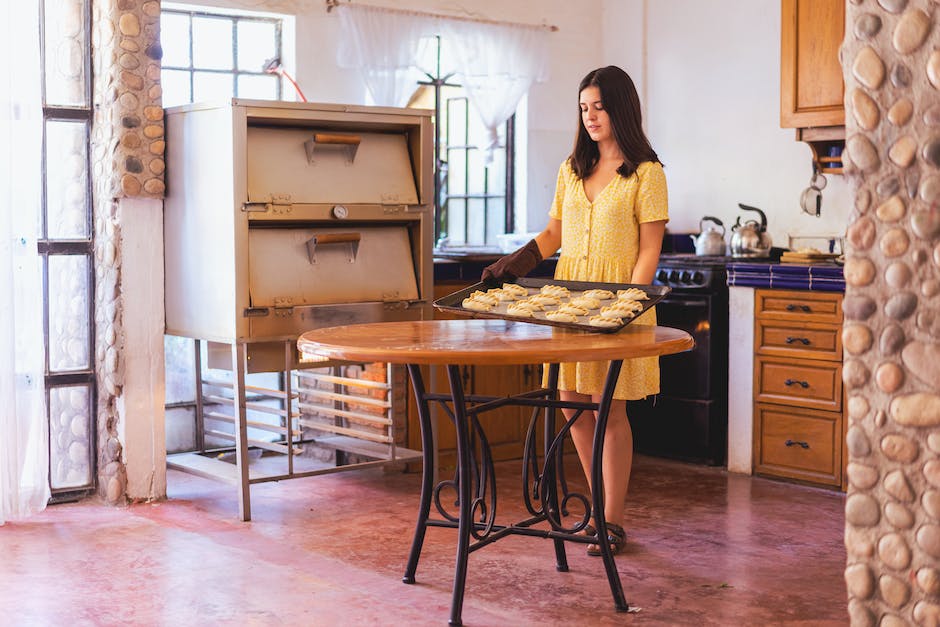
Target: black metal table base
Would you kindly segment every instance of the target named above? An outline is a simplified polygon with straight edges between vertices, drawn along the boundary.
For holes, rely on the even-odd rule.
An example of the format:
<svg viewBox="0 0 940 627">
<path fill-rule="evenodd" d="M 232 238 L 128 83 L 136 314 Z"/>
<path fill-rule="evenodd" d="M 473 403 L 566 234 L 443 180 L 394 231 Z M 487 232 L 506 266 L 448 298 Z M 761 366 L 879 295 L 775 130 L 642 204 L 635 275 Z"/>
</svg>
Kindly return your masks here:
<svg viewBox="0 0 940 627">
<path fill-rule="evenodd" d="M 427 527 L 456 527 L 458 535 L 450 625 L 460 626 L 469 554 L 508 535 L 536 536 L 553 540 L 558 571 L 568 571 L 565 542 L 592 543 L 607 536 L 604 507 L 602 463 L 604 436 L 613 393 L 623 361 L 614 360 L 610 364 L 602 395 L 598 404 L 560 401 L 557 397 L 558 364 L 549 365 L 547 388 L 506 397 L 465 396 L 459 365 L 447 366 L 451 395 L 426 393 L 419 366 L 408 365 L 421 425 L 423 464 L 421 496 L 415 532 L 403 580 L 413 584 Z M 533 407 L 533 413 L 528 427 L 523 459 L 523 495 L 529 518 L 509 525 L 496 525 L 497 505 L 495 471 L 488 441 L 477 418 L 479 414 L 508 405 Z M 586 409 L 597 412 L 591 480 L 592 494 L 588 496 L 568 490 L 562 463 L 563 443 L 572 425 Z M 457 468 L 454 478 L 434 483 L 434 454 L 430 402 L 438 402 L 454 423 L 457 442 Z M 609 542 L 599 542 L 599 547 L 616 610 L 623 612 L 629 610 Z M 542 463 L 539 467 L 536 430 L 540 411 L 544 409 Z M 556 433 L 555 415 L 558 409 L 575 409 L 575 413 Z M 454 511 L 444 506 L 443 493 L 455 492 Z M 592 539 L 582 533 L 593 516 L 597 537 Z M 432 501 L 441 519 L 430 519 Z M 575 505 L 580 505 L 580 517 L 571 514 Z M 546 522 L 550 528 L 535 528 L 537 524 Z M 565 526 L 565 518 L 575 518 L 569 526 Z"/>
</svg>

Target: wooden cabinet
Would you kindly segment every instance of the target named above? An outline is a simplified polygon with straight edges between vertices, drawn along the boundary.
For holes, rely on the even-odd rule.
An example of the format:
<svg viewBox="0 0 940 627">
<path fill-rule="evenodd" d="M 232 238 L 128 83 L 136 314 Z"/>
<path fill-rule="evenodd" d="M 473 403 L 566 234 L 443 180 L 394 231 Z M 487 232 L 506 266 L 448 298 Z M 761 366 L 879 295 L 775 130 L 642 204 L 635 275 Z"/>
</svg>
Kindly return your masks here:
<svg viewBox="0 0 940 627">
<path fill-rule="evenodd" d="M 845 31 L 845 0 L 781 0 L 781 128 L 797 128 L 797 139 L 808 143 L 812 149 L 814 158 L 823 172 L 841 172 L 839 157 L 829 156 L 830 149 L 836 147 L 841 150 L 845 136 L 844 83 L 839 54 Z"/>
<path fill-rule="evenodd" d="M 755 295 L 754 451 L 754 473 L 838 487 L 844 487 L 844 439 L 841 326 L 842 322 L 842 294 L 758 289 Z"/>
<path fill-rule="evenodd" d="M 541 369 L 539 364 L 528 365 L 494 366 L 461 366 L 461 375 L 466 393 L 490 396 L 503 396 L 537 388 L 541 385 Z M 483 414 L 480 419 L 495 461 L 521 458 L 531 409 L 516 407 L 506 407 Z M 431 409 L 437 419 L 439 468 L 455 468 L 456 460 L 456 436 L 452 422 L 444 411 L 432 405 Z M 423 372 L 425 384 L 430 391 L 449 394 L 450 390 L 446 367 L 424 367 Z M 409 390 L 408 403 L 408 447 L 421 449 L 420 427 L 413 395 Z M 469 284 L 458 282 L 435 283 L 434 300 L 469 286 Z M 436 319 L 453 319 L 459 316 L 435 310 L 434 315 Z"/>
</svg>

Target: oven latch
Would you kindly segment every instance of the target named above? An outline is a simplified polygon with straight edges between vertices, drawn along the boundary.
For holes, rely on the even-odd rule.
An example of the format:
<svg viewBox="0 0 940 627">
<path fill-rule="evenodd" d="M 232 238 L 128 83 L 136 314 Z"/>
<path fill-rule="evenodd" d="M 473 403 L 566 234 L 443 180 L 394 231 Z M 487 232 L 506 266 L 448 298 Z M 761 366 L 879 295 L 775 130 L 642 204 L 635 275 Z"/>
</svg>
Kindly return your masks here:
<svg viewBox="0 0 940 627">
<path fill-rule="evenodd" d="M 242 207 L 242 211 L 248 213 L 269 213 L 272 215 L 286 215 L 292 213 L 292 202 L 290 194 L 271 194 L 270 200 L 266 202 L 252 201 L 243 203 Z"/>
</svg>

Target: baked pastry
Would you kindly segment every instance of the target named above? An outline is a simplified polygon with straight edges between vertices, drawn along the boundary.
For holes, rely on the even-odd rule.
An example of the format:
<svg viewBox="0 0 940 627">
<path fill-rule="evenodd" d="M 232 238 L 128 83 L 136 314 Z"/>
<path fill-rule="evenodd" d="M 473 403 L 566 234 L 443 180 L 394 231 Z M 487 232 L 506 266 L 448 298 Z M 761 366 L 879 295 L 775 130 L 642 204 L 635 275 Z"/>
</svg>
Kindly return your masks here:
<svg viewBox="0 0 940 627">
<path fill-rule="evenodd" d="M 489 295 L 496 297 L 498 301 L 513 301 L 517 299 L 516 295 L 506 290 L 498 288 L 494 288 L 485 292 Z"/>
<path fill-rule="evenodd" d="M 602 315 L 591 316 L 588 322 L 589 325 L 599 327 L 609 328 L 621 326 L 623 323 L 622 319 L 618 317 L 606 317 Z"/>
<path fill-rule="evenodd" d="M 518 298 L 524 298 L 528 296 L 528 290 L 524 287 L 518 284 L 512 283 L 503 283 L 502 290 L 512 294 Z"/>
<path fill-rule="evenodd" d="M 509 305 L 509 307 L 522 308 L 527 309 L 533 312 L 538 311 L 543 311 L 544 307 L 542 304 L 528 300 L 524 300 L 520 301 L 517 301 Z"/>
<path fill-rule="evenodd" d="M 493 306 L 483 301 L 472 298 L 467 298 L 462 301 L 462 307 L 469 310 L 481 312 L 487 312 L 492 310 Z"/>
<path fill-rule="evenodd" d="M 590 289 L 583 292 L 582 296 L 585 297 L 592 298 L 600 300 L 610 300 L 615 298 L 615 294 L 611 291 L 606 289 Z"/>
<path fill-rule="evenodd" d="M 554 310 L 548 312 L 545 314 L 546 318 L 553 321 L 562 322 L 577 322 L 577 317 L 573 314 L 558 310 Z"/>
<path fill-rule="evenodd" d="M 571 298 L 568 304 L 590 310 L 591 309 L 598 309 L 600 306 L 600 301 L 598 298 L 589 296 L 581 296 L 579 297 Z"/>
<path fill-rule="evenodd" d="M 530 318 L 534 317 L 533 309 L 525 306 L 525 303 L 514 302 L 508 305 L 507 310 L 508 315 L 518 317 L 523 317 Z"/>
<path fill-rule="evenodd" d="M 562 312 L 568 313 L 572 314 L 576 316 L 583 316 L 588 314 L 589 310 L 586 308 L 580 307 L 571 303 L 566 303 L 561 305 L 557 309 L 557 311 Z"/>
<path fill-rule="evenodd" d="M 542 294 L 546 294 L 560 298 L 567 297 L 571 294 L 566 287 L 562 286 L 554 285 L 544 285 L 540 290 Z"/>
<path fill-rule="evenodd" d="M 645 291 L 638 288 L 630 288 L 617 291 L 617 298 L 620 300 L 648 300 L 648 296 Z"/>
<path fill-rule="evenodd" d="M 636 315 L 633 309 L 625 303 L 614 303 L 616 304 L 600 308 L 600 316 L 610 318 L 632 318 Z"/>
<path fill-rule="evenodd" d="M 531 295 L 527 300 L 530 302 L 535 302 L 544 305 L 557 305 L 560 301 L 560 297 L 542 293 Z"/>
<path fill-rule="evenodd" d="M 479 290 L 477 290 L 470 294 L 469 299 L 478 301 L 494 306 L 498 304 L 499 300 L 496 296 Z"/>
</svg>

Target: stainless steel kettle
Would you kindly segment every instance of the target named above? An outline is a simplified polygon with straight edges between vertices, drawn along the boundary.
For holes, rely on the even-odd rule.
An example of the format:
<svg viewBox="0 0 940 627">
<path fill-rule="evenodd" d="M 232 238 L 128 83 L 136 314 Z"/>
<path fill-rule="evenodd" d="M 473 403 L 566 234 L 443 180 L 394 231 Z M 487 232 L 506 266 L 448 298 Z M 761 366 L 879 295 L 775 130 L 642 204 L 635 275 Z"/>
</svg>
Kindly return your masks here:
<svg viewBox="0 0 940 627">
<path fill-rule="evenodd" d="M 730 242 L 731 256 L 736 257 L 768 257 L 771 249 L 771 238 L 766 229 L 767 225 L 766 215 L 760 209 L 739 203 L 739 207 L 743 210 L 757 212 L 760 217 L 760 222 L 753 220 L 748 220 L 742 224 L 740 215 L 733 226 Z"/>
<path fill-rule="evenodd" d="M 722 221 L 715 217 L 711 216 L 704 216 L 700 221 L 700 233 L 697 235 L 689 235 L 694 243 L 696 255 L 706 256 L 717 255 L 724 255 L 726 252 L 726 246 L 724 238 L 725 232 L 725 228 Z M 703 222 L 710 221 L 722 228 L 720 232 L 715 228 L 710 226 L 707 230 L 703 230 Z"/>
</svg>

